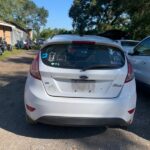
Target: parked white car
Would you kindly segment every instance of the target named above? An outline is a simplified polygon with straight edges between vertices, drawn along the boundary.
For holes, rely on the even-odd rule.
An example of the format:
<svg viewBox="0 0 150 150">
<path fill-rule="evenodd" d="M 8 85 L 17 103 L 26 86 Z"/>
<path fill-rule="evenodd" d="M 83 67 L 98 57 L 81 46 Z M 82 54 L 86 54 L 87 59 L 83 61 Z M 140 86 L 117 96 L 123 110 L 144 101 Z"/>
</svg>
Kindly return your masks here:
<svg viewBox="0 0 150 150">
<path fill-rule="evenodd" d="M 121 45 L 123 49 L 126 54 L 131 53 L 133 53 L 133 50 L 135 46 L 139 43 L 139 41 L 131 40 L 118 40 L 117 42 Z"/>
<path fill-rule="evenodd" d="M 121 47 L 115 42 L 109 39 L 97 36 L 59 35 L 52 38 L 52 40 L 43 47 L 32 63 L 25 87 L 24 99 L 27 119 L 30 123 L 37 122 L 47 123 L 57 125 L 68 125 L 79 126 L 84 125 L 88 126 L 95 125 L 114 125 L 127 126 L 132 123 L 133 118 L 136 106 L 136 88 L 134 76 L 131 64 L 127 60 Z"/>
<path fill-rule="evenodd" d="M 130 54 L 129 55 L 128 57 L 134 68 L 135 76 L 137 80 L 146 84 L 150 86 L 150 37 L 148 37 L 143 40 L 134 48 L 134 52 Z"/>
</svg>

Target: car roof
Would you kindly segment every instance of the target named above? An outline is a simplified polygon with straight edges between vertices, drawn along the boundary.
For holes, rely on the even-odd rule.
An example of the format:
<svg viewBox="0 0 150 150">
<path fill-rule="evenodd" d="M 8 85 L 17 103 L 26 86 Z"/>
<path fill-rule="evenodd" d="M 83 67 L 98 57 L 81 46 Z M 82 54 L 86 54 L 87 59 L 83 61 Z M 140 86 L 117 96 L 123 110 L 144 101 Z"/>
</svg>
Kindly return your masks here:
<svg viewBox="0 0 150 150">
<path fill-rule="evenodd" d="M 110 45 L 118 47 L 122 49 L 120 45 L 121 44 L 119 44 L 115 41 L 111 39 L 99 36 L 93 35 L 85 35 L 81 36 L 79 35 L 75 35 L 71 34 L 73 35 L 69 35 L 65 34 L 67 35 L 55 35 L 54 37 L 50 38 L 46 41 L 46 45 L 53 43 L 65 42 L 80 41 L 90 41 L 94 42 L 99 43 Z"/>
<path fill-rule="evenodd" d="M 139 42 L 136 46 L 136 47 L 140 45 L 139 44 L 143 43 L 145 40 L 150 38 L 150 36 L 148 36 L 146 37 Z"/>
<path fill-rule="evenodd" d="M 141 42 L 137 40 L 132 40 L 122 39 L 124 40 L 120 40 L 118 41 L 125 42 Z"/>
</svg>

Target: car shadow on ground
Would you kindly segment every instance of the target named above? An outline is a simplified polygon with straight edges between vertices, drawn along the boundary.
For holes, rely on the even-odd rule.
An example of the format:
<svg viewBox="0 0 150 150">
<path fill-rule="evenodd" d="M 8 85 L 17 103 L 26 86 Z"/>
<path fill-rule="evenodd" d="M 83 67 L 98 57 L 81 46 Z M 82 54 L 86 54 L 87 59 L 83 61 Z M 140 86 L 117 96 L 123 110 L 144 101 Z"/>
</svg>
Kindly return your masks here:
<svg viewBox="0 0 150 150">
<path fill-rule="evenodd" d="M 27 55 L 21 56 L 19 55 L 15 57 L 11 57 L 3 61 L 4 62 L 12 63 L 21 64 L 31 64 L 32 61 L 34 57 L 38 52 L 38 50 L 30 50 L 25 52 L 27 53 L 25 54 L 29 54 Z M 30 57 L 27 56 L 30 55 Z"/>
<path fill-rule="evenodd" d="M 32 62 L 33 58 L 24 57 L 21 57 L 17 58 L 11 58 L 7 59 L 7 62 L 12 62 L 10 63 L 14 62 L 12 63 L 25 64 L 31 64 L 31 60 Z"/>
<path fill-rule="evenodd" d="M 25 120 L 24 105 L 23 99 L 24 89 L 25 82 L 26 78 L 22 73 L 23 72 L 18 72 L 16 76 L 4 76 L 0 75 L 0 81 L 7 82 L 3 85 L 0 85 L 0 127 L 5 130 L 7 130 L 13 133 L 24 136 L 36 138 L 53 139 L 60 139 L 79 138 L 92 136 L 100 134 L 102 134 L 106 132 L 106 128 L 94 127 L 85 128 L 81 127 L 76 128 L 66 127 L 57 127 L 46 125 L 41 124 L 33 125 L 28 125 Z M 149 112 L 150 106 L 150 94 L 144 91 L 139 89 L 138 92 L 138 98 L 137 109 L 134 122 L 132 126 L 129 129 L 130 132 L 132 132 L 145 139 L 150 140 L 150 110 Z M 110 130 L 115 130 L 113 129 L 107 129 Z"/>
<path fill-rule="evenodd" d="M 2 84 L 0 87 L 0 127 L 11 132 L 24 136 L 39 138 L 53 138 L 51 139 L 60 138 L 65 138 L 63 139 L 70 138 L 77 138 L 84 137 L 97 134 L 105 131 L 105 128 L 93 128 L 90 130 L 86 128 L 78 128 L 58 127 L 41 124 L 31 125 L 27 124 L 25 118 L 24 105 L 23 98 L 24 92 L 24 88 L 26 77 L 21 74 L 20 72 L 21 76 L 0 76 L 0 80 L 5 81 L 7 85 L 3 86 Z"/>
</svg>

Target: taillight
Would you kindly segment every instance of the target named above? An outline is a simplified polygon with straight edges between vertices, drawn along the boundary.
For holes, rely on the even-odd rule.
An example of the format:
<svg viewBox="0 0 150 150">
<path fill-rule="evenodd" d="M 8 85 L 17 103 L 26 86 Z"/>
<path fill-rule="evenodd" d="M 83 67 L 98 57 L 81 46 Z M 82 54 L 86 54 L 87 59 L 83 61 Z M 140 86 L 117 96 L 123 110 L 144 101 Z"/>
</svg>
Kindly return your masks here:
<svg viewBox="0 0 150 150">
<path fill-rule="evenodd" d="M 34 59 L 32 63 L 30 68 L 30 72 L 31 76 L 39 80 L 41 80 L 41 76 L 39 70 L 39 52 Z"/>
<path fill-rule="evenodd" d="M 125 82 L 126 83 L 127 83 L 134 79 L 134 75 L 133 68 L 131 64 L 127 58 L 128 70 L 127 76 Z"/>
</svg>

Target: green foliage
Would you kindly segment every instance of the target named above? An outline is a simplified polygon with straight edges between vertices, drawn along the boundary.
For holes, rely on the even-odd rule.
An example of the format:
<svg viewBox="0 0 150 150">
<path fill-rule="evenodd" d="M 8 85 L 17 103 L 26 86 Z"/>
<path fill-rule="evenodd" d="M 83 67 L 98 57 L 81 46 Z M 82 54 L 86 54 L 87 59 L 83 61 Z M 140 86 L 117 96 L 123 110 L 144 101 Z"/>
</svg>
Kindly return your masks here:
<svg viewBox="0 0 150 150">
<path fill-rule="evenodd" d="M 2 54 L 4 55 L 0 55 L 0 61 L 1 61 L 5 60 L 11 56 L 15 56 L 18 55 L 23 52 L 23 50 L 15 49 L 11 50 L 13 51 L 6 51 Z"/>
<path fill-rule="evenodd" d="M 73 27 L 75 31 L 81 34 L 88 32 L 97 33 L 103 32 L 107 30 L 115 29 L 119 29 L 127 31 L 133 36 L 133 38 L 139 39 L 144 37 L 150 34 L 150 16 L 150 1 L 148 0 L 139 0 L 135 1 L 135 0 L 105 0 L 74 0 L 69 12 L 69 16 L 73 19 Z"/>
<path fill-rule="evenodd" d="M 131 18 L 131 27 L 130 25 L 129 30 L 132 34 L 134 39 L 135 38 L 140 39 L 145 37 L 146 36 L 150 35 L 150 1 L 148 0 L 137 0 L 136 2 L 133 0 L 125 0 L 124 5 L 125 8 L 126 6 L 126 9 Z"/>
<path fill-rule="evenodd" d="M 70 8 L 69 15 L 73 20 L 73 28 L 78 32 L 82 34 L 83 33 L 88 30 L 94 30 L 101 31 L 109 29 L 121 28 L 129 24 L 129 18 L 123 16 L 125 15 L 121 8 L 120 10 L 119 8 L 119 4 L 118 0 L 112 0 L 114 1 L 106 0 L 74 0 L 72 7 Z"/>
<path fill-rule="evenodd" d="M 42 7 L 41 8 L 36 6 L 36 5 L 33 1 L 29 0 L 0 0 L 0 10 L 4 10 L 2 11 L 0 11 L 0 19 L 7 21 L 10 21 L 15 23 L 25 28 L 31 28 L 37 31 L 37 33 L 40 29 L 40 27 L 45 25 L 47 21 L 48 13 L 49 12 Z"/>
<path fill-rule="evenodd" d="M 43 29 L 40 33 L 40 37 L 43 38 L 47 39 L 57 34 L 70 34 L 73 32 L 65 29 L 60 29 L 54 28 L 56 29 L 46 28 L 48 29 Z"/>
</svg>

